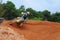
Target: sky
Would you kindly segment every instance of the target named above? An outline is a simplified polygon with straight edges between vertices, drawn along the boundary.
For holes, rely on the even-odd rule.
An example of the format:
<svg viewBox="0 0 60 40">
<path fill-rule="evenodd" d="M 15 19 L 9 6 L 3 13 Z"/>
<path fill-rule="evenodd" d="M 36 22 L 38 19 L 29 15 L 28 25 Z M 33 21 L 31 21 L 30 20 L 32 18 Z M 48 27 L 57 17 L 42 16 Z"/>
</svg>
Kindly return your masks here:
<svg viewBox="0 0 60 40">
<path fill-rule="evenodd" d="M 49 10 L 50 11 L 53 13 L 58 12 L 60 12 L 60 0 L 10 0 L 8 1 L 12 1 L 15 5 L 17 9 L 18 8 L 22 5 L 26 6 L 24 7 L 27 8 L 31 8 L 37 11 Z M 3 0 L 3 3 L 6 3 L 8 0 Z"/>
</svg>

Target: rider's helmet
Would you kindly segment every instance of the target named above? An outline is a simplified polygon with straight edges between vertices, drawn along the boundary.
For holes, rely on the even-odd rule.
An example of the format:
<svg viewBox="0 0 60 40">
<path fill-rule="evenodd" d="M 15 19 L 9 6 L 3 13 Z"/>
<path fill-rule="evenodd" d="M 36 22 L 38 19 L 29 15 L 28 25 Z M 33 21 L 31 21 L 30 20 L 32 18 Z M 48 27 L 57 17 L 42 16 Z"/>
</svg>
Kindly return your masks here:
<svg viewBox="0 0 60 40">
<path fill-rule="evenodd" d="M 27 15 L 30 15 L 30 12 L 27 12 Z"/>
</svg>

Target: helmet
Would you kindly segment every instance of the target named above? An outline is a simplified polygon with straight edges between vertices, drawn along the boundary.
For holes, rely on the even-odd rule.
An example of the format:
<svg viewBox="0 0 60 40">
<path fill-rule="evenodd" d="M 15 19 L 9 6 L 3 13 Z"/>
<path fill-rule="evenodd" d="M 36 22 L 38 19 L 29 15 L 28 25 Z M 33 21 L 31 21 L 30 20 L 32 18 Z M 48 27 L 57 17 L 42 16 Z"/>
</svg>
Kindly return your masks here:
<svg viewBox="0 0 60 40">
<path fill-rule="evenodd" d="M 20 13 L 23 14 L 23 12 Z"/>
<path fill-rule="evenodd" d="M 27 12 L 28 16 L 30 13 L 31 12 Z"/>
</svg>

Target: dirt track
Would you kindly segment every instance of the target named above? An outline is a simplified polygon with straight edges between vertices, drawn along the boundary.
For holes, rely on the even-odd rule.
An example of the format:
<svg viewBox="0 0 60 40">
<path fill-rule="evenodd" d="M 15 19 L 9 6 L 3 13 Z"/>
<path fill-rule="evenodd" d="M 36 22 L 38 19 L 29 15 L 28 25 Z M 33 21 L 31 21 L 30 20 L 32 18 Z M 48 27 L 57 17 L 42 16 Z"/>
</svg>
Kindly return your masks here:
<svg viewBox="0 0 60 40">
<path fill-rule="evenodd" d="M 9 27 L 18 33 L 25 36 L 23 37 L 27 40 L 60 40 L 60 23 L 51 22 L 45 21 L 38 21 L 30 20 L 28 21 L 21 26 L 20 28 L 17 26 L 16 25 L 14 26 L 8 25 L 13 22 L 11 21 L 6 21 L 1 24 L 1 25 L 5 25 L 5 26 Z M 21 40 L 23 39 L 18 39 Z"/>
</svg>

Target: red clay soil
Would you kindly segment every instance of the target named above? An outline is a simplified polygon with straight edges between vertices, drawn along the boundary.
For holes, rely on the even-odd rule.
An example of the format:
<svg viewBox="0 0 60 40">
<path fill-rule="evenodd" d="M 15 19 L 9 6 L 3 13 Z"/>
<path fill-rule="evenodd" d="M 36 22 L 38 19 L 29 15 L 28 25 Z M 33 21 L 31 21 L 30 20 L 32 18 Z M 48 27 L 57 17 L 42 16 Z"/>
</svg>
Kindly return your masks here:
<svg viewBox="0 0 60 40">
<path fill-rule="evenodd" d="M 13 21 L 4 21 L 2 24 L 6 26 L 8 26 L 16 31 L 20 34 L 24 35 L 24 37 L 28 40 L 60 40 L 60 23 L 54 22 L 42 21 L 29 20 L 28 21 L 24 23 L 19 27 L 18 25 L 17 27 L 15 23 L 14 26 L 9 24 L 13 23 Z M 20 39 L 19 38 L 19 40 L 20 40 Z"/>
</svg>

